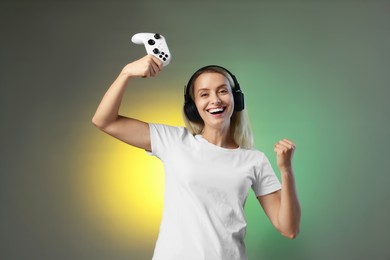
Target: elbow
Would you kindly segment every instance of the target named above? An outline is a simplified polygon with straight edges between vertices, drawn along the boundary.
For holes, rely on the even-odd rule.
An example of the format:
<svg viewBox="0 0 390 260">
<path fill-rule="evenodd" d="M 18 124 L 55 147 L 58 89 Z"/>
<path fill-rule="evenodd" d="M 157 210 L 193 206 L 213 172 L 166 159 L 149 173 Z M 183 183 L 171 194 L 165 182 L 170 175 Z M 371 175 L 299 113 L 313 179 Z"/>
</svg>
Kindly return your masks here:
<svg viewBox="0 0 390 260">
<path fill-rule="evenodd" d="M 94 116 L 92 119 L 92 123 L 95 127 L 99 128 L 99 123 Z"/>
<path fill-rule="evenodd" d="M 295 239 L 298 235 L 298 232 L 295 233 L 294 231 L 294 233 L 284 234 L 285 237 L 291 240 Z"/>
<path fill-rule="evenodd" d="M 293 230 L 289 232 L 281 232 L 282 235 L 287 238 L 291 240 L 295 239 L 298 235 L 299 233 L 299 229 L 295 229 L 297 230 Z"/>
<path fill-rule="evenodd" d="M 100 121 L 94 116 L 92 119 L 92 124 L 97 128 L 100 130 L 103 130 L 105 126 L 104 125 L 101 121 Z"/>
</svg>

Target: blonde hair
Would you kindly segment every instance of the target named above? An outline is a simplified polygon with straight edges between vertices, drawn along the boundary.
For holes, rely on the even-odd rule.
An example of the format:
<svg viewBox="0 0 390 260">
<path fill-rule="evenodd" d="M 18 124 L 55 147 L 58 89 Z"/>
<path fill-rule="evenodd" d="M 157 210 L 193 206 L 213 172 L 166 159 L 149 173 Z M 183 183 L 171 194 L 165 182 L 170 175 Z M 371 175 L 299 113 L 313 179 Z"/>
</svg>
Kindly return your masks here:
<svg viewBox="0 0 390 260">
<path fill-rule="evenodd" d="M 254 145 L 253 137 L 248 114 L 246 108 L 241 111 L 234 111 L 231 117 L 230 131 L 233 138 L 237 145 L 238 145 L 242 148 L 252 149 Z M 213 72 L 218 73 L 224 75 L 228 80 L 230 85 L 234 90 L 235 86 L 234 81 L 230 74 L 225 70 L 221 67 L 215 66 L 216 67 L 211 66 L 206 68 L 208 69 L 198 71 L 193 77 L 191 81 L 187 86 L 189 95 L 192 100 L 195 100 L 194 95 L 194 84 L 196 80 L 202 73 L 209 72 Z M 204 128 L 204 124 L 203 120 L 200 122 L 194 122 L 189 120 L 183 108 L 183 117 L 186 128 L 194 135 L 201 134 Z"/>
</svg>

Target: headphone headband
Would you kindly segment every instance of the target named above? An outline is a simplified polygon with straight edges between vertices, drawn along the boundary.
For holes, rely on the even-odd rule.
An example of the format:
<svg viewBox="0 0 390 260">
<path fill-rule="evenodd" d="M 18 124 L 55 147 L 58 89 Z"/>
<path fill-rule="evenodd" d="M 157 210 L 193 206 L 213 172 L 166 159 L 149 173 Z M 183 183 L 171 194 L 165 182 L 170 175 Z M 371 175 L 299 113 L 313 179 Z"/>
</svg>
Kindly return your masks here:
<svg viewBox="0 0 390 260">
<path fill-rule="evenodd" d="M 234 74 L 233 74 L 227 69 L 223 67 L 216 65 L 209 65 L 201 68 L 196 71 L 191 77 L 185 87 L 184 96 L 185 101 L 184 106 L 184 112 L 187 117 L 190 121 L 197 122 L 203 122 L 195 105 L 194 101 L 191 97 L 190 92 L 190 88 L 194 81 L 199 75 L 199 73 L 213 68 L 218 68 L 225 71 L 226 73 L 230 75 L 233 81 L 234 86 L 231 85 L 234 99 L 234 111 L 242 111 L 244 108 L 244 95 L 236 78 Z"/>
</svg>

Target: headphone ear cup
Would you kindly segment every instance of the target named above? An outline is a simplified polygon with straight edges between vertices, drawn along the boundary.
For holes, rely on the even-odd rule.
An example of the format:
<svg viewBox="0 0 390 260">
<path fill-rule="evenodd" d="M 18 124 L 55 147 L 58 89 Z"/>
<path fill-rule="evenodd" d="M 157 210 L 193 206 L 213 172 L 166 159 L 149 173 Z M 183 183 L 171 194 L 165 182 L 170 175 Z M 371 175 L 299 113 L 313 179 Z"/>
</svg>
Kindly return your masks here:
<svg viewBox="0 0 390 260">
<path fill-rule="evenodd" d="M 243 110 L 245 106 L 244 101 L 244 94 L 239 90 L 240 91 L 235 91 L 234 94 L 234 110 L 237 111 L 241 111 Z"/>
<path fill-rule="evenodd" d="M 184 110 L 185 114 L 190 121 L 195 122 L 201 122 L 202 120 L 197 109 L 195 104 L 192 100 L 188 100 L 185 104 L 184 106 Z"/>
</svg>

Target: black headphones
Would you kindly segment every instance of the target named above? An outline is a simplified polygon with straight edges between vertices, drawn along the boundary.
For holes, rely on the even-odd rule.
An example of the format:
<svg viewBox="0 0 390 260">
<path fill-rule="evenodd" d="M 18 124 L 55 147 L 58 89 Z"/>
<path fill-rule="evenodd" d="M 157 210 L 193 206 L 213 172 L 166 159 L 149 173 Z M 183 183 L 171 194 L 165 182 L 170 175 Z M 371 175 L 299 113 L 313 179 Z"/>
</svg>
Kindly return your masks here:
<svg viewBox="0 0 390 260">
<path fill-rule="evenodd" d="M 184 97 L 185 101 L 184 106 L 184 112 L 187 117 L 190 121 L 199 123 L 203 121 L 199 113 L 193 100 L 190 95 L 189 91 L 191 85 L 200 72 L 205 71 L 210 68 L 218 68 L 223 70 L 227 72 L 231 76 L 233 80 L 234 86 L 232 86 L 232 90 L 234 99 L 234 111 L 242 111 L 244 108 L 244 95 L 240 88 L 240 86 L 236 78 L 230 71 L 223 67 L 216 65 L 209 65 L 199 69 L 193 74 L 185 87 L 185 92 Z"/>
</svg>

